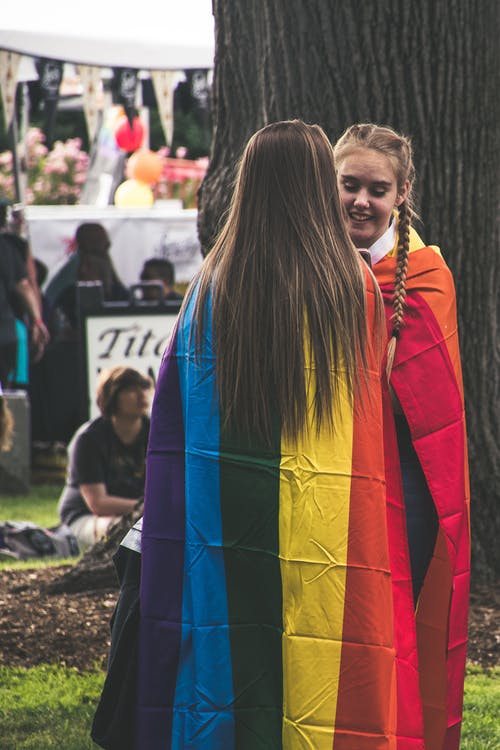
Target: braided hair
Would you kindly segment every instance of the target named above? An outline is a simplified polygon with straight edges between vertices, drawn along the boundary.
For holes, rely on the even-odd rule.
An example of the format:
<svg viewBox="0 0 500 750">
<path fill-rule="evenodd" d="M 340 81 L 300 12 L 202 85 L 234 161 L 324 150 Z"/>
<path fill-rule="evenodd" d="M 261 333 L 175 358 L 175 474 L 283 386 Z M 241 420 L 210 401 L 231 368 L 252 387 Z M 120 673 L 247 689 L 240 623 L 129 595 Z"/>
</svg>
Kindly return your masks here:
<svg viewBox="0 0 500 750">
<path fill-rule="evenodd" d="M 351 125 L 339 139 L 334 148 L 335 163 L 339 164 L 352 150 L 359 148 L 367 148 L 380 152 L 390 160 L 396 178 L 398 194 L 403 194 L 406 185 L 410 186 L 405 199 L 399 206 L 397 259 L 393 299 L 392 328 L 387 350 L 387 375 L 390 376 L 394 359 L 396 346 L 404 321 L 406 293 L 406 280 L 408 264 L 411 219 L 416 216 L 412 196 L 412 190 L 415 177 L 411 139 L 386 126 L 381 126 L 369 123 Z"/>
</svg>

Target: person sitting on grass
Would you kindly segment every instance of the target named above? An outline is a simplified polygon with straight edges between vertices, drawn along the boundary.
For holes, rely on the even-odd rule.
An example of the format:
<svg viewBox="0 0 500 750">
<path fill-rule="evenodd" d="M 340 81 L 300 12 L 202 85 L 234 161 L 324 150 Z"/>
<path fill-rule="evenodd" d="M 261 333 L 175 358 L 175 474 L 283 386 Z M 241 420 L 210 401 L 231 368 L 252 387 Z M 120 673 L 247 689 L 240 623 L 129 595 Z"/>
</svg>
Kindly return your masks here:
<svg viewBox="0 0 500 750">
<path fill-rule="evenodd" d="M 59 515 L 62 522 L 68 525 L 77 540 L 81 553 L 107 534 L 109 528 L 118 518 L 131 512 L 144 492 L 145 458 L 149 429 L 149 411 L 153 380 L 131 367 L 117 366 L 100 373 L 97 388 L 97 404 L 102 415 L 82 425 L 74 435 L 68 447 L 68 468 L 66 482 L 59 501 Z"/>
</svg>

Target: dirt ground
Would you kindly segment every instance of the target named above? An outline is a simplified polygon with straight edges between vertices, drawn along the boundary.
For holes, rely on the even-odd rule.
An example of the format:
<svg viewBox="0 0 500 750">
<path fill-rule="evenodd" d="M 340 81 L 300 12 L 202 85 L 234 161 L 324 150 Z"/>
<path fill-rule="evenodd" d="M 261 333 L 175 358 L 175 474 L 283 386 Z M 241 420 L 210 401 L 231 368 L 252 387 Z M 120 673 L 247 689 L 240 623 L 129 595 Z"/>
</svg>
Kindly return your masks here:
<svg viewBox="0 0 500 750">
<path fill-rule="evenodd" d="M 22 570 L 0 571 L 0 661 L 3 665 L 30 667 L 38 664 L 56 662 L 83 670 L 94 666 L 105 667 L 109 645 L 109 623 L 118 595 L 118 589 L 108 589 L 69 594 L 48 594 L 43 591 L 43 587 L 58 578 L 67 567 Z"/>
<path fill-rule="evenodd" d="M 95 666 L 105 667 L 109 645 L 109 623 L 118 595 L 117 587 L 71 594 L 48 594 L 43 591 L 44 586 L 54 581 L 66 567 L 26 570 L 0 571 L 0 664 L 26 667 L 49 662 L 56 662 L 83 670 Z M 487 668 L 500 665 L 500 590 L 490 587 L 480 587 L 472 592 L 469 625 L 469 661 Z"/>
</svg>

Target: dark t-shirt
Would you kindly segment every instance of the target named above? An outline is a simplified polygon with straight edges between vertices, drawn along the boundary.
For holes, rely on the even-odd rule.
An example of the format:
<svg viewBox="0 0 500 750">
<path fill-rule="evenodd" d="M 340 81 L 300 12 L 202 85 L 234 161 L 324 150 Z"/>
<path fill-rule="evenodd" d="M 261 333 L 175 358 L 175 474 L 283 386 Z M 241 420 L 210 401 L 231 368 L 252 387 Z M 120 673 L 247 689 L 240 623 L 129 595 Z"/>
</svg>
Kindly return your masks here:
<svg viewBox="0 0 500 750">
<path fill-rule="evenodd" d="M 5 344 L 16 341 L 15 318 L 14 312 L 11 303 L 11 297 L 18 282 L 27 277 L 26 269 L 18 252 L 9 241 L 0 234 L 0 344 Z"/>
<path fill-rule="evenodd" d="M 134 443 L 127 445 L 123 444 L 115 433 L 111 421 L 102 417 L 97 418 L 83 425 L 77 430 L 68 447 L 68 469 L 66 483 L 59 502 L 59 515 L 63 523 L 69 524 L 83 515 L 91 513 L 79 490 L 81 484 L 104 483 L 108 494 L 133 499 L 141 497 L 144 493 L 145 459 L 149 429 L 149 418 L 144 417 L 141 431 Z"/>
<path fill-rule="evenodd" d="M 27 240 L 20 236 L 12 232 L 5 231 L 0 234 L 6 240 L 15 248 L 24 266 L 28 260 L 29 250 L 29 246 Z"/>
</svg>

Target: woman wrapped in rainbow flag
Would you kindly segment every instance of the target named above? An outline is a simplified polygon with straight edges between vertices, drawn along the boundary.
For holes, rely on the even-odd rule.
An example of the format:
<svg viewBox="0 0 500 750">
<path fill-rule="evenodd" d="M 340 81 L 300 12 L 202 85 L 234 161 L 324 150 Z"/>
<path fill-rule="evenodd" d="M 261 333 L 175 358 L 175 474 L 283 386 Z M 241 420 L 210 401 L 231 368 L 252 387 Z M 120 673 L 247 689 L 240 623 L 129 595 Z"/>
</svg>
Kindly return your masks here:
<svg viewBox="0 0 500 750">
<path fill-rule="evenodd" d="M 384 297 L 389 339 L 387 362 L 392 404 L 386 424 L 386 460 L 390 551 L 394 593 L 398 686 L 398 750 L 459 750 L 466 652 L 470 554 L 469 488 L 463 390 L 458 338 L 455 292 L 452 276 L 437 246 L 426 246 L 411 225 L 414 167 L 410 140 L 389 128 L 366 123 L 350 126 L 333 148 L 341 197 L 346 210 L 350 236 L 356 247 L 369 250 L 371 265 Z"/>
<path fill-rule="evenodd" d="M 142 534 L 142 568 L 135 747 L 140 749 L 267 750 L 274 748 L 396 749 L 396 672 L 392 589 L 389 554 L 383 441 L 382 374 L 384 351 L 383 302 L 374 277 L 349 239 L 337 188 L 332 148 L 321 128 L 297 120 L 270 124 L 251 137 L 242 157 L 228 218 L 186 298 L 157 382 L 147 463 L 145 510 Z"/>
</svg>

